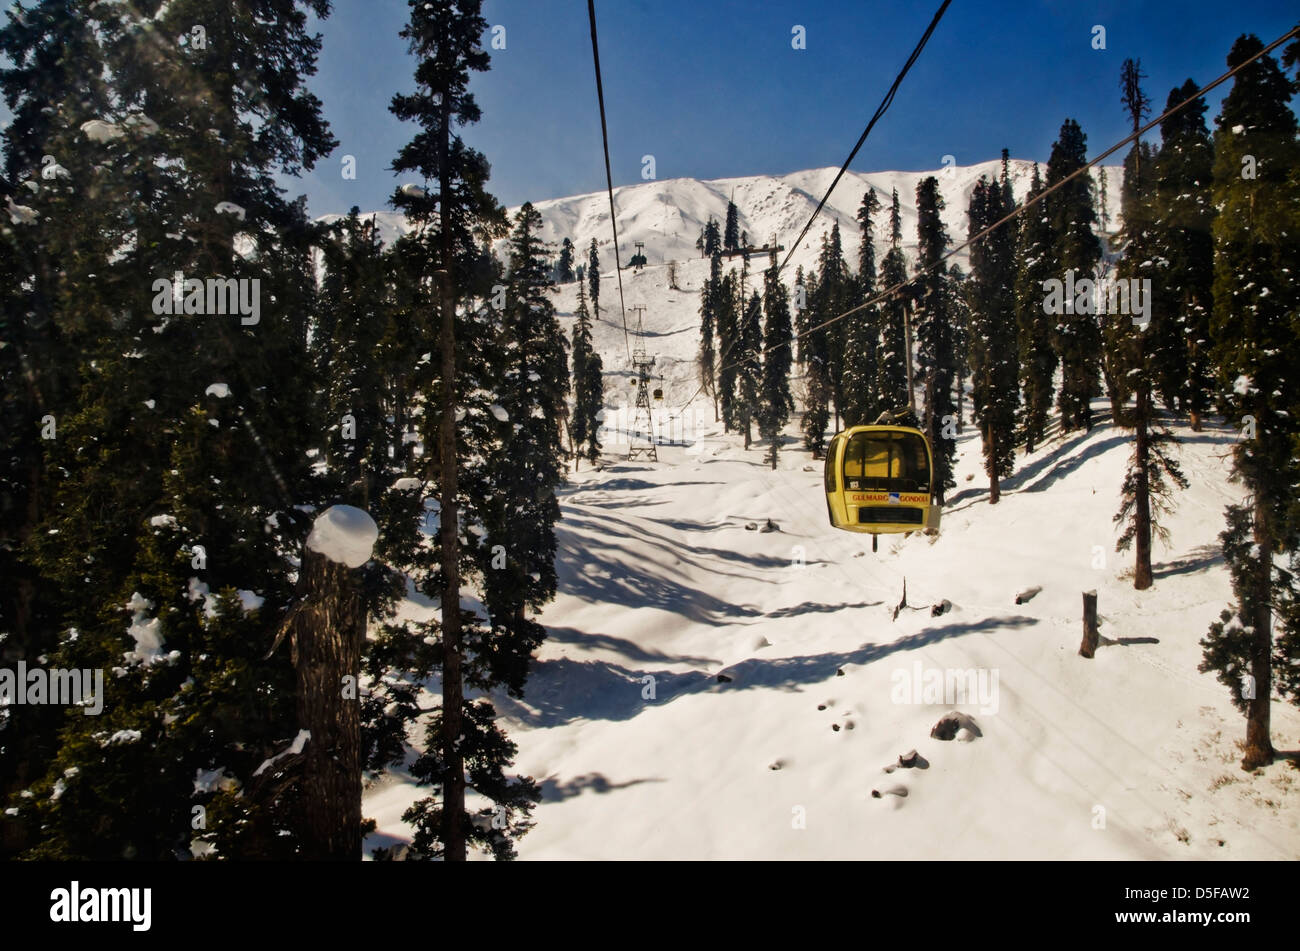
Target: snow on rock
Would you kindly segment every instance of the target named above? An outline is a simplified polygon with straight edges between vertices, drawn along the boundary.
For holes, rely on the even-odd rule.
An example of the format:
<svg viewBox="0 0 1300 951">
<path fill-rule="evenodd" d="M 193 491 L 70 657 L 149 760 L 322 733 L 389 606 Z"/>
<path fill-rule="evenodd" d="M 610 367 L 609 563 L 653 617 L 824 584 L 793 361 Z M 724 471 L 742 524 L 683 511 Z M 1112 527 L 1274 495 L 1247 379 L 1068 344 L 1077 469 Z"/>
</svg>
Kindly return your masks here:
<svg viewBox="0 0 1300 951">
<path fill-rule="evenodd" d="M 341 504 L 329 507 L 316 518 L 306 542 L 308 549 L 318 552 L 330 560 L 354 568 L 360 567 L 372 558 L 373 547 L 378 538 L 378 527 L 368 513 L 356 507 Z"/>
<path fill-rule="evenodd" d="M 968 715 L 957 711 L 952 711 L 941 718 L 932 729 L 930 734 L 931 738 L 947 741 L 956 738 L 961 730 L 966 730 L 973 738 L 983 735 L 974 719 Z"/>
<path fill-rule="evenodd" d="M 228 384 L 222 383 L 214 383 L 207 387 L 204 395 L 211 395 L 220 398 L 227 398 L 230 394 L 230 390 Z"/>
<path fill-rule="evenodd" d="M 124 134 L 120 126 L 101 119 L 93 119 L 81 124 L 80 131 L 89 139 L 95 142 L 102 143 L 114 140 L 123 136 Z"/>
<path fill-rule="evenodd" d="M 419 489 L 423 485 L 422 480 L 412 477 L 405 477 L 397 480 L 392 484 L 392 489 L 396 491 L 410 491 Z"/>
</svg>

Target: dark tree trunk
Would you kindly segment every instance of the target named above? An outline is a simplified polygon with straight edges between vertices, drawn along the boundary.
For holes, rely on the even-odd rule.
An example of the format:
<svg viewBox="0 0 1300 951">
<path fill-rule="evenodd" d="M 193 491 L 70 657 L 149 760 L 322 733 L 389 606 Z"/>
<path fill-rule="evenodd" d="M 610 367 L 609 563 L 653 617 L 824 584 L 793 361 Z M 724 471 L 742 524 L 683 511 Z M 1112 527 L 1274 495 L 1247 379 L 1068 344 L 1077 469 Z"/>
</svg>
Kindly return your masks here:
<svg viewBox="0 0 1300 951">
<path fill-rule="evenodd" d="M 1090 659 L 1094 657 L 1096 649 L 1099 643 L 1099 629 L 1097 619 L 1097 591 L 1083 592 L 1083 636 L 1079 652 L 1081 656 Z"/>
<path fill-rule="evenodd" d="M 1151 546 L 1152 534 L 1149 477 L 1151 399 L 1149 384 L 1144 383 L 1138 387 L 1134 422 L 1136 429 L 1135 463 L 1137 467 L 1135 493 L 1135 544 L 1136 560 L 1134 586 L 1136 590 L 1146 590 L 1152 586 Z"/>
<path fill-rule="evenodd" d="M 450 115 L 449 100 L 444 92 L 440 136 L 440 188 L 439 209 L 443 224 L 441 231 L 442 244 L 440 421 L 438 443 L 440 520 L 439 533 L 442 586 L 441 599 L 443 662 L 443 698 L 441 714 L 441 740 L 444 771 L 442 823 L 445 861 L 466 861 L 466 834 L 464 826 L 465 781 L 463 755 L 458 744 L 462 733 L 463 694 L 457 494 L 458 490 L 458 458 L 455 419 L 456 355 L 452 233 L 447 225 L 452 188 L 449 164 Z"/>
<path fill-rule="evenodd" d="M 964 368 L 959 368 L 956 380 L 956 431 L 959 435 L 963 432 L 964 386 Z"/>
<path fill-rule="evenodd" d="M 996 434 L 991 424 L 986 424 L 986 438 L 989 448 L 989 456 L 992 461 L 990 465 L 990 504 L 997 504 L 1000 499 L 1000 485 L 996 462 L 997 457 Z"/>
<path fill-rule="evenodd" d="M 1254 697 L 1248 700 L 1247 721 L 1247 735 L 1242 764 L 1243 770 L 1250 770 L 1271 764 L 1275 757 L 1270 735 L 1271 703 L 1271 570 L 1274 545 L 1265 502 L 1257 497 L 1254 518 L 1254 537 L 1260 553 L 1254 581 L 1256 588 L 1255 598 L 1254 637 L 1250 662 L 1250 671 L 1254 681 Z"/>
<path fill-rule="evenodd" d="M 1124 401 L 1120 396 L 1118 387 L 1111 373 L 1103 363 L 1103 375 L 1105 387 L 1112 411 L 1112 425 L 1121 425 L 1125 423 Z"/>
<path fill-rule="evenodd" d="M 304 749 L 302 785 L 305 814 L 303 857 L 310 860 L 361 860 L 361 816 L 360 708 L 357 682 L 365 624 L 365 612 L 356 572 L 312 550 L 305 550 L 300 577 L 301 607 L 292 622 L 294 664 L 296 671 L 299 723 L 311 735 Z"/>
</svg>

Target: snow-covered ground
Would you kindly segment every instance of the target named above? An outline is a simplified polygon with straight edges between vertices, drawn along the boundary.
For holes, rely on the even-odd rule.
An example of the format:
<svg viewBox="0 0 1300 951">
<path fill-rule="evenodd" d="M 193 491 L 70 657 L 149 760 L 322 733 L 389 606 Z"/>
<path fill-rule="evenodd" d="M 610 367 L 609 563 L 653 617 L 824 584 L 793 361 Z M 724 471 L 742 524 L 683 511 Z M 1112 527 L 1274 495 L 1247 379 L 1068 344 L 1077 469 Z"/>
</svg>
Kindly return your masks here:
<svg viewBox="0 0 1300 951">
<path fill-rule="evenodd" d="M 1154 588 L 1132 590 L 1132 556 L 1114 553 L 1116 509 L 1131 438 L 1109 424 L 1104 400 L 1094 406 L 1104 421 L 1091 433 L 1060 436 L 1018 464 L 998 506 L 989 506 L 977 435 L 967 426 L 940 537 L 884 537 L 873 555 L 869 539 L 828 527 L 819 463 L 799 449 L 792 421 L 778 471 L 715 423 L 711 402 L 698 393 L 699 292 L 708 270 L 693 243 L 709 213 L 721 220 L 733 189 L 744 228 L 757 243 L 799 228 L 834 171 L 817 169 L 780 178 L 658 182 L 616 190 L 621 239 L 645 241 L 650 266 L 622 274 L 631 338 L 626 338 L 608 241 L 608 207 L 604 194 L 539 203 L 550 240 L 573 236 L 582 258 L 593 233 L 602 244 L 601 313 L 592 333 L 605 367 L 607 466 L 573 474 L 562 496 L 558 596 L 541 617 L 549 631 L 522 702 L 494 696 L 506 730 L 519 747 L 516 767 L 544 788 L 534 830 L 518 843 L 521 858 L 1300 858 L 1300 774 L 1284 760 L 1255 776 L 1238 769 L 1244 722 L 1212 675 L 1198 674 L 1199 640 L 1231 596 L 1217 542 L 1225 505 L 1241 494 L 1227 479 L 1230 430 L 1179 431 L 1184 468 L 1192 482 L 1169 522 L 1171 549 L 1157 548 Z M 665 399 L 657 408 L 659 462 L 623 462 L 632 390 L 628 349 L 653 355 Z M 924 173 L 849 174 L 829 206 L 840 221 L 846 259 L 857 258 L 856 213 L 866 181 L 883 193 L 898 185 L 908 248 L 915 244 L 914 187 Z M 368 789 L 364 808 L 379 824 L 366 849 L 410 838 L 399 817 L 423 791 L 398 771 Z M 979 174 L 996 174 L 997 162 L 939 174 L 951 236 L 963 240 L 966 200 Z M 1091 661 L 1080 657 L 1082 591 L 1097 590 L 1105 644 Z M 951 709 L 971 715 L 981 735 L 948 742 L 930 738 L 931 727 Z M 1274 705 L 1273 740 L 1278 750 L 1300 750 L 1300 710 Z M 935 698 L 926 684 L 970 675 L 981 694 Z M 562 328 L 571 331 L 576 283 L 556 294 Z M 812 263 L 826 220 L 819 222 L 791 266 Z M 884 771 L 914 748 L 925 765 Z M 1017 198 L 1027 190 L 1029 165 L 1013 167 Z M 747 288 L 760 286 L 765 260 L 754 259 Z M 408 616 L 426 618 L 437 610 L 410 603 Z M 1119 174 L 1110 171 L 1111 211 L 1115 214 Z M 668 261 L 676 261 L 677 291 L 670 287 Z M 1020 605 L 1015 596 L 1036 587 L 1042 591 Z"/>
<path fill-rule="evenodd" d="M 1224 504 L 1240 495 L 1225 479 L 1229 431 L 1182 432 L 1184 464 L 1192 483 L 1169 522 L 1171 549 L 1157 549 L 1154 588 L 1132 590 L 1132 557 L 1115 554 L 1112 521 L 1129 447 L 1126 434 L 1104 423 L 1088 434 L 1070 434 L 1021 459 L 999 505 L 988 505 L 976 436 L 968 425 L 940 537 L 884 537 L 873 555 L 869 537 L 837 532 L 827 525 L 819 468 L 793 441 L 775 473 L 717 426 L 702 427 L 685 446 L 661 446 L 658 462 L 615 463 L 571 477 L 559 527 L 559 595 L 541 618 L 550 630 L 522 702 L 496 697 L 506 730 L 519 746 L 518 769 L 543 784 L 536 828 L 520 842 L 520 858 L 1300 858 L 1300 774 L 1284 761 L 1254 776 L 1238 769 L 1244 724 L 1212 676 L 1199 674 L 1199 639 L 1230 597 L 1229 581 L 1216 544 Z M 422 791 L 393 774 L 367 791 L 366 813 L 379 821 L 368 847 L 408 838 L 399 815 Z M 965 703 L 925 702 L 928 672 L 973 671 L 984 690 Z M 1082 590 L 1097 589 L 1105 644 L 1091 661 L 1079 657 Z M 950 709 L 970 714 L 982 735 L 965 742 L 930 739 L 931 728 Z M 1278 702 L 1273 715 L 1274 744 L 1283 751 L 1300 747 L 1300 711 Z M 883 770 L 914 748 L 929 766 Z M 1033 586 L 1043 590 L 1023 605 L 1015 597 Z M 780 531 L 746 530 L 770 518 Z M 906 580 L 908 605 L 893 619 Z M 929 607 L 945 600 L 952 608 L 934 617 Z"/>
</svg>

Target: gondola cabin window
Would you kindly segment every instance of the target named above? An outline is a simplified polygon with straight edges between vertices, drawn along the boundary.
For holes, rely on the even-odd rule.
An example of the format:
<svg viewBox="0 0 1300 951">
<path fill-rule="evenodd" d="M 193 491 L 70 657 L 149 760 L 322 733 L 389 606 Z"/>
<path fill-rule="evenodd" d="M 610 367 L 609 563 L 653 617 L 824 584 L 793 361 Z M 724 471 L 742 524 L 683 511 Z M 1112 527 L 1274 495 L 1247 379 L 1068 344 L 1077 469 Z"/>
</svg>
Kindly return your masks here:
<svg viewBox="0 0 1300 951">
<path fill-rule="evenodd" d="M 928 492 L 930 487 L 928 457 L 924 440 L 918 433 L 869 431 L 856 433 L 850 437 L 844 453 L 843 477 L 847 489 L 899 492 Z"/>
</svg>

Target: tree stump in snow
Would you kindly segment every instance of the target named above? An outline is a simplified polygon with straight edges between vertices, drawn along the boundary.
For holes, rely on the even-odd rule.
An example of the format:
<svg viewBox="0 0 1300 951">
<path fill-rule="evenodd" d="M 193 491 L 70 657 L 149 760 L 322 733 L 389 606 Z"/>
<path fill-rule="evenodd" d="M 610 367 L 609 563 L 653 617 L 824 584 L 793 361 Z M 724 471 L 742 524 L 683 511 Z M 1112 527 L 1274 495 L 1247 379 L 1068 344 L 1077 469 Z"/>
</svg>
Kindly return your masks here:
<svg viewBox="0 0 1300 951">
<path fill-rule="evenodd" d="M 361 860 L 361 818 L 360 703 L 358 679 L 365 622 L 358 572 L 309 548 L 304 550 L 299 582 L 299 603 L 287 622 L 291 636 L 298 694 L 298 715 L 302 729 L 310 731 L 302 770 L 304 858 L 311 860 Z"/>
<path fill-rule="evenodd" d="M 1094 590 L 1083 593 L 1083 637 L 1079 652 L 1081 656 L 1092 659 L 1099 642 L 1099 630 L 1097 618 L 1097 592 Z"/>
</svg>

